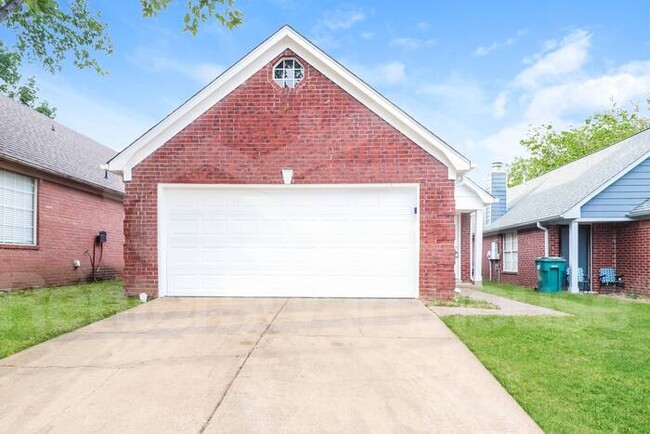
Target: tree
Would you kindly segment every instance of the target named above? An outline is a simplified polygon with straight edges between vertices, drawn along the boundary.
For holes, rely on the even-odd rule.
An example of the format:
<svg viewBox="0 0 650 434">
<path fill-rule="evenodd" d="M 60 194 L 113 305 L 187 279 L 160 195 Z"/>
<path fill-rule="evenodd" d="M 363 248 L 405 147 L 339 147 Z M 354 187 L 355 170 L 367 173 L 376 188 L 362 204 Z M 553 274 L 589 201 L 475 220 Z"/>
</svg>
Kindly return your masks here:
<svg viewBox="0 0 650 434">
<path fill-rule="evenodd" d="M 24 60 L 40 64 L 51 73 L 59 72 L 62 63 L 66 58 L 71 57 L 74 65 L 81 69 L 91 68 L 101 74 L 106 73 L 96 58 L 96 54 L 111 54 L 114 49 L 107 31 L 107 25 L 101 21 L 101 13 L 92 11 L 87 0 L 0 0 L 0 25 L 12 31 L 15 37 L 15 46 L 11 48 L 3 47 L 6 62 L 12 63 L 6 67 L 8 71 L 19 71 Z M 232 28 L 240 24 L 243 16 L 234 6 L 234 0 L 185 0 L 185 12 L 183 20 L 183 30 L 193 35 L 198 33 L 201 25 L 209 20 L 216 20 L 225 27 Z M 158 16 L 179 0 L 140 0 L 143 17 L 149 18 Z M 26 84 L 33 92 L 33 102 L 36 97 L 36 89 L 33 78 L 28 78 Z M 5 81 L 5 76 L 0 76 L 6 88 L 15 86 L 17 82 Z"/>
<path fill-rule="evenodd" d="M 543 124 L 530 130 L 527 137 L 521 140 L 520 144 L 527 149 L 528 157 L 516 157 L 514 162 L 510 165 L 508 175 L 508 185 L 512 187 L 531 179 L 542 175 L 554 169 L 609 146 L 643 130 L 650 127 L 650 119 L 642 116 L 638 105 L 634 103 L 631 110 L 623 109 L 613 102 L 610 110 L 596 113 L 585 120 L 582 124 L 558 131 L 552 124 Z M 650 97 L 647 102 L 650 109 Z"/>
<path fill-rule="evenodd" d="M 37 98 L 38 89 L 35 84 L 35 80 L 32 76 L 24 81 L 18 69 L 20 62 L 18 53 L 7 51 L 0 40 L 0 93 L 7 95 L 7 96 L 20 102 L 51 118 L 54 118 L 56 109 L 50 106 L 48 102 Z"/>
</svg>

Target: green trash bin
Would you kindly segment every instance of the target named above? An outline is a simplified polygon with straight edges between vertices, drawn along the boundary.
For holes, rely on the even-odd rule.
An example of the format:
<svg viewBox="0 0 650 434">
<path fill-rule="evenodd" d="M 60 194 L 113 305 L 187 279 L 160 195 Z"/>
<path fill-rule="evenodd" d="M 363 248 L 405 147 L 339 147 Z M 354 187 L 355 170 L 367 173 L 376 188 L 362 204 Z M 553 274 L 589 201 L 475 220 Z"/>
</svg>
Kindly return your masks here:
<svg viewBox="0 0 650 434">
<path fill-rule="evenodd" d="M 535 259 L 537 274 L 537 290 L 540 292 L 549 293 L 560 292 L 563 288 L 566 277 L 566 262 L 564 258 L 558 257 L 539 257 Z"/>
</svg>

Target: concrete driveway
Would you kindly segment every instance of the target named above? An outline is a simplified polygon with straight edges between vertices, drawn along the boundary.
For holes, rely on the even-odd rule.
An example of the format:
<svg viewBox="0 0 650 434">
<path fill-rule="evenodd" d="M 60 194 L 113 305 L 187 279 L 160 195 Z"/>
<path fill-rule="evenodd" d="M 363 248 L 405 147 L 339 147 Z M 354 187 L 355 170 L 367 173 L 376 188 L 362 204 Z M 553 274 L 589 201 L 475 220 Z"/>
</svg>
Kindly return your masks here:
<svg viewBox="0 0 650 434">
<path fill-rule="evenodd" d="M 7 432 L 291 432 L 540 432 L 537 426 L 457 338 L 417 300 L 335 299 L 175 299 L 160 299 L 0 360 L 0 431 Z"/>
</svg>

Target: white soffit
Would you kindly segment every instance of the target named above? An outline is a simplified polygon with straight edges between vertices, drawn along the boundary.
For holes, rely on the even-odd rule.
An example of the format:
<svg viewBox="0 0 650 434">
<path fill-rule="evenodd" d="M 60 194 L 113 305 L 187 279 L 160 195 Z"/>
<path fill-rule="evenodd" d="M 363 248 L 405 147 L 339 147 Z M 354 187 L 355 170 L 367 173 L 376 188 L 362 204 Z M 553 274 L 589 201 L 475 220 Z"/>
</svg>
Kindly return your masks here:
<svg viewBox="0 0 650 434">
<path fill-rule="evenodd" d="M 472 168 L 469 160 L 377 92 L 290 27 L 284 26 L 161 121 L 145 133 L 111 160 L 106 167 L 112 172 L 122 174 L 124 181 L 131 180 L 131 170 L 197 118 L 217 103 L 271 61 L 288 49 L 303 59 L 411 140 L 448 167 L 449 179 L 455 179 Z"/>
</svg>

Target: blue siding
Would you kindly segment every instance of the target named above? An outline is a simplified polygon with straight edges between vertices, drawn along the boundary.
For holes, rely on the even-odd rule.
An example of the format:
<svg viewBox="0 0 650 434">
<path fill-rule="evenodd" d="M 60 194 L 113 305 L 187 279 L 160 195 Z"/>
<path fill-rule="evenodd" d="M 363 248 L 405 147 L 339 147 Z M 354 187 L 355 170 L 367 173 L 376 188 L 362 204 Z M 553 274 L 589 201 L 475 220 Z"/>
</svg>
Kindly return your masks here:
<svg viewBox="0 0 650 434">
<path fill-rule="evenodd" d="M 611 218 L 626 217 L 629 212 L 645 201 L 650 197 L 650 157 L 612 184 L 581 207 L 581 216 L 587 218 Z"/>
<path fill-rule="evenodd" d="M 500 200 L 496 203 L 488 206 L 486 214 L 486 223 L 491 223 L 506 213 L 506 184 L 507 180 L 505 171 L 503 172 L 493 172 L 490 174 L 488 192 Z"/>
</svg>

